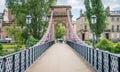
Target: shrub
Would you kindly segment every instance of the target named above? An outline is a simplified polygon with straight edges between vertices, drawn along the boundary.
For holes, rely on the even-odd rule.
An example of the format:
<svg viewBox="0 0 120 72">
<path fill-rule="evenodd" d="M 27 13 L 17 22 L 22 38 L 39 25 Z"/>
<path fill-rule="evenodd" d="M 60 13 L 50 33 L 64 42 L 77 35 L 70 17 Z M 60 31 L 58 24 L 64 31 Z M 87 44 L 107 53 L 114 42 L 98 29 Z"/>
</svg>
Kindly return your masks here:
<svg viewBox="0 0 120 72">
<path fill-rule="evenodd" d="M 38 42 L 38 40 L 31 37 L 30 40 L 30 46 L 32 46 Z"/>
<path fill-rule="evenodd" d="M 86 44 L 91 45 L 93 44 L 89 41 L 85 41 Z"/>
<path fill-rule="evenodd" d="M 108 50 L 106 51 L 114 52 L 113 49 L 114 51 L 114 46 L 113 42 L 106 39 L 104 39 L 102 40 L 95 46 L 103 50 Z"/>
<path fill-rule="evenodd" d="M 119 41 L 115 47 L 114 52 L 116 53 L 120 53 L 120 43 Z"/>
<path fill-rule="evenodd" d="M 3 47 L 1 43 L 0 46 L 0 51 L 2 51 Z"/>
</svg>

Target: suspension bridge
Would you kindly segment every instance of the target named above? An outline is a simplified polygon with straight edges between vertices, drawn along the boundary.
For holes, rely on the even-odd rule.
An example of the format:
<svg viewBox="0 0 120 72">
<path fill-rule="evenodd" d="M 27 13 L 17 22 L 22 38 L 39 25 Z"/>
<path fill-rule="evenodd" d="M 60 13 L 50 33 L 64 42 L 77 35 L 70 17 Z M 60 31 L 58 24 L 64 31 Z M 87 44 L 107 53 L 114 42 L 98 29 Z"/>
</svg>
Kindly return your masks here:
<svg viewBox="0 0 120 72">
<path fill-rule="evenodd" d="M 36 44 L 28 49 L 12 54 L 0 58 L 0 72 L 120 72 L 120 56 L 110 53 L 109 52 L 100 50 L 96 48 L 93 48 L 85 44 L 74 32 L 73 27 L 71 22 L 72 18 L 71 11 L 71 7 L 69 6 L 52 6 L 50 12 L 49 19 L 49 23 L 48 28 L 46 32 L 43 36 L 41 40 Z M 66 29 L 65 43 L 55 43 L 55 38 L 54 31 L 55 33 L 54 27 L 58 22 L 62 22 L 64 25 Z"/>
</svg>

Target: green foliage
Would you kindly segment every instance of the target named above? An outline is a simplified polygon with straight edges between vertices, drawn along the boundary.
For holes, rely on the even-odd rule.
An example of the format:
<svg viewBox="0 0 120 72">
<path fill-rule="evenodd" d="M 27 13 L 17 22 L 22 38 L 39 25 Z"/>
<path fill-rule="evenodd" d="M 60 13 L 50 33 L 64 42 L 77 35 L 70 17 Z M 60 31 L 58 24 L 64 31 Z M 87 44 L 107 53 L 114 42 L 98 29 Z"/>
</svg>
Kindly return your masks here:
<svg viewBox="0 0 120 72">
<path fill-rule="evenodd" d="M 31 37 L 30 40 L 30 45 L 32 46 L 38 42 L 38 40 Z"/>
<path fill-rule="evenodd" d="M 86 10 L 86 16 L 89 22 L 91 30 L 93 31 L 94 28 L 96 30 L 94 30 L 97 37 L 98 42 L 100 37 L 100 36 L 103 31 L 105 30 L 106 26 L 106 21 L 105 23 L 106 19 L 106 14 L 103 7 L 102 2 L 101 0 L 91 0 L 92 8 L 90 6 L 90 0 L 84 0 L 84 2 Z M 95 23 L 93 30 L 92 28 L 91 17 L 93 13 L 96 15 L 97 19 L 96 22 L 97 20 L 96 25 Z"/>
<path fill-rule="evenodd" d="M 86 44 L 91 45 L 93 44 L 89 41 L 85 41 Z"/>
<path fill-rule="evenodd" d="M 16 44 L 10 45 L 12 44 L 3 44 L 2 47 L 3 45 L 3 49 L 4 50 L 0 51 L 0 56 L 2 56 L 10 54 L 20 50 L 20 48 L 18 48 Z"/>
<path fill-rule="evenodd" d="M 55 30 L 56 30 L 55 34 L 56 38 L 62 38 L 65 34 L 65 30 L 62 25 L 63 24 L 56 24 Z"/>
<path fill-rule="evenodd" d="M 1 43 L 0 46 L 0 51 L 2 51 L 3 47 Z"/>
<path fill-rule="evenodd" d="M 114 52 L 114 43 L 106 39 L 104 39 L 100 41 L 96 46 L 96 47 L 101 49 L 104 50 L 112 52 Z"/>
<path fill-rule="evenodd" d="M 9 35 L 13 37 L 11 38 L 18 42 L 18 45 L 22 45 L 26 43 L 27 39 L 27 35 L 28 37 L 27 33 L 28 35 L 26 28 L 24 26 L 23 30 L 20 26 L 15 25 L 17 24 L 13 24 L 9 27 L 6 27 L 6 30 Z"/>
<path fill-rule="evenodd" d="M 40 39 L 43 35 L 45 31 L 45 29 L 48 23 L 47 20 L 47 14 L 49 11 L 50 4 L 51 5 L 55 4 L 56 0 L 35 0 L 37 1 L 33 0 L 6 0 L 6 5 L 11 12 L 14 16 L 14 18 L 15 24 L 23 30 L 25 26 L 26 27 L 27 27 L 26 20 L 26 16 L 28 13 L 29 11 L 32 17 L 32 21 L 30 27 L 30 31 L 32 36 L 37 39 Z"/>
<path fill-rule="evenodd" d="M 119 53 L 120 55 L 120 43 L 119 41 L 115 47 L 114 51 L 115 53 Z"/>
<path fill-rule="evenodd" d="M 13 49 L 17 47 L 17 45 L 16 44 L 12 45 L 4 44 L 3 47 L 5 49 Z"/>
<path fill-rule="evenodd" d="M 20 51 L 20 49 L 21 48 L 18 47 L 14 48 L 14 52 Z"/>
</svg>

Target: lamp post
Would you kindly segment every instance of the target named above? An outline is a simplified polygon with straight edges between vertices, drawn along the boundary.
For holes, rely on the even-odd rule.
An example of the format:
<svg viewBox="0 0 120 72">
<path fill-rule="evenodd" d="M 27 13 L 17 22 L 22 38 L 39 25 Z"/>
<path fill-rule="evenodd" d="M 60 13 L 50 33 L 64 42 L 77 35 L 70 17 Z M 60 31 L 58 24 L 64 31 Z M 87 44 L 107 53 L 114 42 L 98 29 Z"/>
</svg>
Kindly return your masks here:
<svg viewBox="0 0 120 72">
<path fill-rule="evenodd" d="M 26 23 L 28 26 L 28 49 L 30 46 L 30 28 L 31 20 L 31 16 L 29 12 L 26 17 Z"/>
<path fill-rule="evenodd" d="M 91 17 L 92 26 L 93 38 L 92 44 L 93 42 L 93 48 L 95 48 L 95 41 L 94 43 L 95 39 L 95 29 L 96 19 L 97 19 L 95 14 L 94 13 Z"/>
</svg>

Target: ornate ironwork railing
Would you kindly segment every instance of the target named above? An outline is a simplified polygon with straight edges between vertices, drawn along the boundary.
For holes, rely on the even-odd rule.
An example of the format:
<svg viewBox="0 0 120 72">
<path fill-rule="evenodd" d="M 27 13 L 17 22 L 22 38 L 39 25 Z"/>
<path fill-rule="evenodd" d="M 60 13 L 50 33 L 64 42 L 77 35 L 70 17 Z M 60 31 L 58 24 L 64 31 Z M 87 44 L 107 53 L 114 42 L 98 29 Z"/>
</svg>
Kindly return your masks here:
<svg viewBox="0 0 120 72">
<path fill-rule="evenodd" d="M 120 72 L 120 56 L 115 54 L 110 53 L 106 51 L 103 51 L 98 49 L 90 48 L 92 47 L 83 46 L 79 44 L 73 42 L 67 41 L 67 44 L 70 46 L 76 51 L 87 61 L 88 61 L 89 65 L 90 63 L 92 67 L 93 66 L 98 72 Z"/>
<path fill-rule="evenodd" d="M 15 54 L 8 55 L 1 58 L 0 59 L 0 72 L 23 72 L 32 64 L 36 61 L 41 54 L 45 51 L 52 45 L 53 45 L 54 41 L 52 41 L 44 44 L 29 48 L 29 49 L 14 53 Z"/>
</svg>

